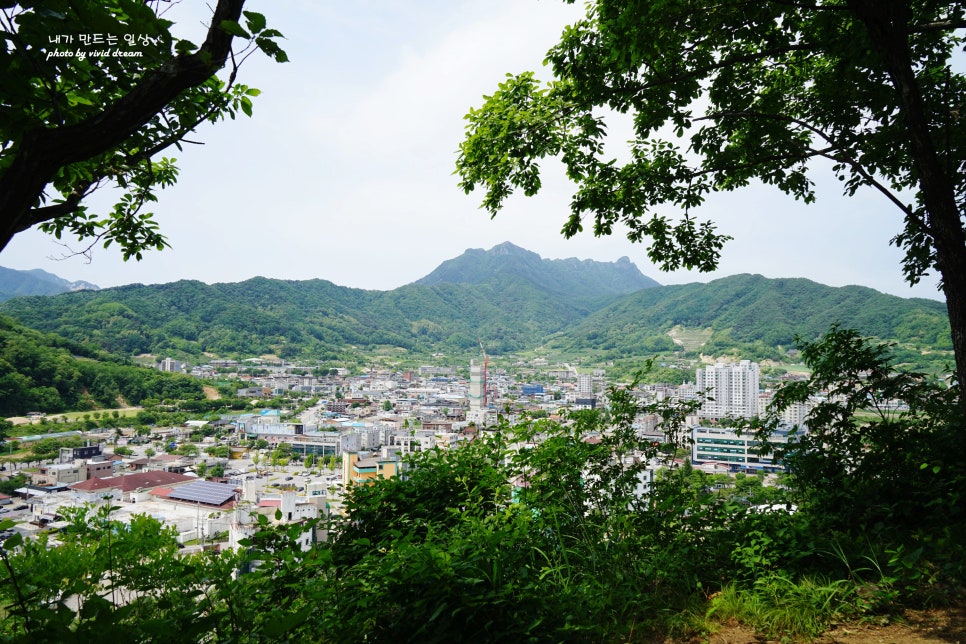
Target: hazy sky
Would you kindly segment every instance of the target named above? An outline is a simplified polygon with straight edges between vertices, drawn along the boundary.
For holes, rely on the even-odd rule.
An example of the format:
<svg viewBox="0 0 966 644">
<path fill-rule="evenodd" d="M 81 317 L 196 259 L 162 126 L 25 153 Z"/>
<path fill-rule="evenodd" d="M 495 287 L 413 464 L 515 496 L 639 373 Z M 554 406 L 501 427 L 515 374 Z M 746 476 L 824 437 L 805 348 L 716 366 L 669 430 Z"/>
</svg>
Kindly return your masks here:
<svg viewBox="0 0 966 644">
<path fill-rule="evenodd" d="M 542 69 L 543 56 L 565 26 L 583 13 L 583 2 L 567 5 L 558 0 L 276 0 L 272 2 L 249 0 L 246 8 L 267 14 L 269 25 L 283 32 L 290 63 L 276 64 L 256 53 L 243 66 L 240 81 L 263 91 L 255 101 L 254 116 L 205 127 L 194 139 L 206 142 L 167 153 L 178 158 L 182 176 L 175 187 L 162 191 L 153 209 L 173 248 L 126 264 L 113 249 L 96 251 L 91 264 L 78 257 L 56 262 L 66 250 L 53 239 L 34 230 L 20 235 L 0 254 L 0 265 L 18 269 L 41 268 L 71 280 L 85 280 L 104 287 L 138 282 L 148 284 L 195 278 L 208 283 L 241 281 L 257 275 L 292 280 L 323 278 L 343 286 L 388 290 L 416 280 L 468 248 L 489 248 L 507 240 L 549 258 L 574 257 L 612 262 L 626 255 L 646 274 L 664 285 L 702 281 L 739 273 L 758 273 L 770 277 L 804 277 L 833 286 L 859 284 L 902 296 L 940 298 L 933 280 L 911 289 L 902 281 L 899 251 L 887 243 L 900 229 L 900 213 L 882 197 L 870 192 L 848 200 L 828 174 L 819 174 L 818 203 L 804 206 L 772 188 L 758 187 L 714 197 L 699 213 L 735 239 L 725 247 L 719 272 L 710 275 L 691 272 L 662 273 L 648 262 L 644 246 L 629 243 L 621 234 L 597 239 L 589 232 L 567 241 L 559 233 L 569 211 L 570 187 L 555 163 L 546 165 L 543 193 L 532 199 L 516 194 L 493 221 L 478 207 L 482 194 L 463 195 L 452 172 L 467 113 L 509 73 Z M 204 4 L 193 0 L 175 8 L 179 25 L 199 25 Z"/>
</svg>

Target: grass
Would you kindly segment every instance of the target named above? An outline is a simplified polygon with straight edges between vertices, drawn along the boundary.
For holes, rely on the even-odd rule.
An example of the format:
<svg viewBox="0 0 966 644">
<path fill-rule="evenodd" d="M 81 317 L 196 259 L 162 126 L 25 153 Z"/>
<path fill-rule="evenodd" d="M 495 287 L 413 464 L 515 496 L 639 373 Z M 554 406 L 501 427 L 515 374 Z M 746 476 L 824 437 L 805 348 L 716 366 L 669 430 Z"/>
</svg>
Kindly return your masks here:
<svg viewBox="0 0 966 644">
<path fill-rule="evenodd" d="M 141 409 L 140 407 L 124 407 L 126 408 L 108 409 L 101 409 L 90 411 L 80 411 L 55 413 L 44 416 L 48 421 L 63 418 L 73 421 L 84 419 L 84 415 L 94 418 L 93 413 L 99 413 L 102 418 L 106 416 L 112 416 L 114 412 L 117 412 L 119 417 L 123 418 L 136 416 Z M 27 426 L 39 423 L 36 422 L 32 423 L 26 423 Z"/>
<path fill-rule="evenodd" d="M 724 622 L 730 620 L 749 625 L 770 638 L 778 637 L 798 641 L 809 641 L 815 639 L 843 615 L 854 612 L 854 586 L 846 580 L 830 581 L 819 579 L 805 578 L 795 581 L 780 575 L 771 575 L 755 582 L 752 588 L 741 588 L 733 584 L 711 597 L 705 618 L 712 622 Z"/>
<path fill-rule="evenodd" d="M 693 352 L 698 350 L 709 341 L 712 335 L 712 328 L 687 328 L 681 325 L 677 325 L 670 330 L 668 334 L 675 343 L 685 348 L 686 351 Z"/>
</svg>

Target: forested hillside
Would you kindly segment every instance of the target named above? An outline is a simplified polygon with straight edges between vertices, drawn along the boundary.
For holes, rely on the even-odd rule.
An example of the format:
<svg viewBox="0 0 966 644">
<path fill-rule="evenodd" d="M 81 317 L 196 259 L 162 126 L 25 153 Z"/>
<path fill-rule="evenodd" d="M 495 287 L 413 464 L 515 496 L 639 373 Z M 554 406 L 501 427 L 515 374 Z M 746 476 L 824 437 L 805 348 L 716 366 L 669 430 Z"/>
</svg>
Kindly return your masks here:
<svg viewBox="0 0 966 644">
<path fill-rule="evenodd" d="M 713 355 L 734 350 L 755 352 L 754 358 L 780 357 L 783 351 L 794 346 L 795 335 L 812 340 L 836 324 L 885 340 L 899 342 L 913 357 L 927 350 L 942 359 L 951 344 L 944 304 L 930 300 L 897 298 L 858 286 L 833 288 L 802 279 L 770 279 L 755 275 L 739 275 L 701 284 L 645 288 L 629 294 L 588 297 L 584 291 L 571 295 L 540 284 L 557 284 L 552 278 L 520 270 L 498 270 L 486 254 L 467 283 L 454 282 L 459 276 L 450 270 L 445 281 L 437 274 L 433 284 L 411 284 L 387 292 L 352 289 L 319 279 L 299 282 L 256 278 L 240 283 L 207 285 L 193 280 L 150 286 L 139 285 L 45 297 L 17 298 L 0 304 L 0 310 L 27 326 L 127 356 L 145 353 L 190 358 L 207 354 L 242 357 L 272 353 L 287 358 L 338 359 L 349 348 L 397 347 L 415 354 L 475 352 L 481 338 L 492 355 L 525 350 L 544 345 L 570 353 L 587 353 L 604 360 L 639 357 L 680 350 L 667 333 L 675 326 L 709 328 L 713 331 L 702 352 Z M 597 265 L 583 280 L 592 284 Z"/>
<path fill-rule="evenodd" d="M 390 345 L 414 351 L 467 350 L 477 346 L 480 337 L 486 337 L 495 352 L 521 350 L 536 343 L 541 336 L 558 330 L 587 313 L 509 276 L 499 283 L 468 288 L 450 283 L 433 286 L 411 285 L 386 292 L 349 289 L 319 279 L 300 283 L 256 278 L 241 283 L 211 285 L 190 281 L 154 286 L 132 286 L 44 298 L 20 298 L 6 302 L 1 309 L 30 327 L 61 334 L 73 340 L 93 343 L 109 351 L 130 355 L 146 353 L 198 356 L 205 352 L 221 355 L 256 355 L 273 352 L 283 357 L 312 356 L 323 359 L 336 357 L 349 345 L 368 347 Z"/>
<path fill-rule="evenodd" d="M 626 257 L 610 263 L 572 258 L 555 260 L 543 258 L 535 253 L 506 242 L 488 250 L 470 249 L 458 257 L 446 261 L 416 284 L 433 285 L 442 283 L 471 284 L 493 283 L 507 276 L 521 278 L 543 291 L 565 296 L 568 300 L 599 304 L 611 296 L 628 294 L 642 289 L 660 286 L 658 282 L 646 276 Z"/>
<path fill-rule="evenodd" d="M 773 279 L 747 274 L 719 279 L 706 284 L 690 284 L 642 290 L 596 312 L 554 339 L 551 345 L 571 351 L 599 351 L 612 358 L 635 353 L 640 346 L 654 344 L 656 334 L 665 334 L 676 326 L 712 329 L 711 340 L 702 350 L 712 355 L 736 347 L 757 347 L 759 351 L 794 347 L 796 335 L 811 341 L 824 333 L 834 324 L 858 330 L 861 334 L 897 342 L 908 348 L 931 351 L 952 350 L 945 304 L 938 301 L 900 298 L 858 286 L 833 288 L 804 279 Z"/>
<path fill-rule="evenodd" d="M 547 335 L 563 329 L 623 295 L 655 283 L 642 275 L 630 261 L 611 263 L 571 260 L 542 260 L 535 254 L 506 243 L 488 251 L 468 251 L 446 270 L 441 267 L 425 280 L 389 291 L 370 291 L 342 287 L 321 279 L 297 282 L 256 278 L 240 283 L 206 285 L 192 280 L 153 286 L 133 285 L 94 292 L 71 293 L 51 298 L 20 298 L 2 304 L 2 310 L 29 326 L 126 355 L 150 353 L 190 357 L 208 353 L 242 356 L 275 353 L 283 357 L 338 358 L 347 346 L 371 347 L 392 346 L 416 352 L 475 350 L 482 337 L 494 354 L 523 350 L 540 343 Z"/>
<path fill-rule="evenodd" d="M 128 364 L 102 351 L 50 334 L 45 334 L 23 327 L 9 318 L 0 316 L 0 417 L 22 415 L 31 411 L 54 413 L 67 410 L 78 410 L 140 404 L 147 398 L 164 399 L 187 399 L 203 397 L 201 380 L 184 375 L 163 373 L 153 369 Z"/>
</svg>

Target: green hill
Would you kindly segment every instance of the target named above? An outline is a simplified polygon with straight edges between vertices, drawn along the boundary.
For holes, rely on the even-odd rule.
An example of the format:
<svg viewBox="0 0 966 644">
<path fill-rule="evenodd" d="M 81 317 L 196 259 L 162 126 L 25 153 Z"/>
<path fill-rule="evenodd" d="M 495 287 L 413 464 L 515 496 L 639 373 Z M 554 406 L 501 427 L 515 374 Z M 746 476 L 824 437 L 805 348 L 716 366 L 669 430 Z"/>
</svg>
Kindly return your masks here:
<svg viewBox="0 0 966 644">
<path fill-rule="evenodd" d="M 625 259 L 612 263 L 546 259 L 511 244 L 503 244 L 488 251 L 471 250 L 445 263 L 420 281 L 387 292 L 341 287 L 325 280 L 287 281 L 257 277 L 244 282 L 209 285 L 194 281 L 16 298 L 0 303 L 0 310 L 26 326 L 126 356 L 148 353 L 190 359 L 212 354 L 232 358 L 274 353 L 284 358 L 339 359 L 354 348 L 394 347 L 417 355 L 476 352 L 481 339 L 492 356 L 544 346 L 606 360 L 636 358 L 683 350 L 670 333 L 675 326 L 688 335 L 690 349 L 713 355 L 738 351 L 752 358 L 779 357 L 792 346 L 796 335 L 812 340 L 835 324 L 900 344 L 911 362 L 928 350 L 942 358 L 951 347 L 945 305 L 932 300 L 899 298 L 856 286 L 833 288 L 803 279 L 770 279 L 757 275 L 739 275 L 704 283 L 659 287 Z M 686 333 L 688 329 L 705 331 L 705 336 Z M 693 340 L 707 336 L 703 345 Z"/>
<path fill-rule="evenodd" d="M 826 332 L 832 324 L 857 329 L 861 334 L 895 342 L 910 349 L 932 351 L 951 351 L 951 341 L 945 304 L 933 300 L 900 298 L 857 286 L 833 288 L 804 279 L 774 279 L 744 274 L 708 282 L 664 287 L 639 291 L 597 311 L 552 339 L 551 346 L 572 351 L 601 351 L 613 356 L 641 355 L 640 346 L 654 343 L 656 337 L 666 335 L 675 327 L 712 329 L 711 340 L 700 349 L 706 353 L 723 352 L 733 347 L 792 348 L 796 335 L 811 340 Z"/>
<path fill-rule="evenodd" d="M 97 349 L 65 339 L 57 335 L 43 333 L 27 328 L 4 316 L 0 316 L 0 417 L 23 415 L 31 411 L 55 412 L 139 404 L 147 398 L 166 398 L 187 399 L 204 397 L 201 380 L 185 375 L 164 373 L 150 368 L 136 366 Z"/>
<path fill-rule="evenodd" d="M 656 281 L 641 274 L 638 268 L 625 257 L 610 263 L 572 258 L 554 260 L 542 258 L 535 253 L 506 242 L 489 250 L 469 249 L 458 257 L 444 262 L 427 276 L 417 281 L 416 284 L 433 285 L 444 283 L 465 284 L 481 284 L 497 282 L 507 275 L 524 280 L 542 291 L 563 296 L 570 300 L 597 303 L 611 296 L 628 294 L 642 289 L 660 286 Z"/>
<path fill-rule="evenodd" d="M 369 291 L 343 287 L 324 280 L 293 282 L 258 277 L 241 283 L 207 285 L 193 280 L 152 286 L 137 285 L 47 297 L 17 298 L 3 303 L 1 309 L 30 327 L 60 334 L 75 341 L 88 342 L 125 356 L 147 353 L 194 357 L 207 353 L 250 356 L 272 352 L 286 358 L 301 356 L 335 360 L 347 346 L 367 347 L 392 346 L 415 352 L 476 350 L 481 337 L 494 354 L 527 349 L 625 294 L 654 283 L 627 260 L 613 263 L 548 260 L 507 243 L 487 251 L 469 251 L 418 282 L 389 291 Z"/>
<path fill-rule="evenodd" d="M 472 286 L 443 283 L 432 286 L 413 284 L 386 292 L 351 289 L 320 280 L 293 282 L 255 278 L 242 283 L 207 285 L 192 280 L 153 286 L 132 286 L 48 297 L 17 298 L 4 303 L 2 310 L 31 327 L 60 334 L 75 341 L 92 343 L 109 351 L 127 355 L 146 353 L 197 356 L 207 352 L 222 355 L 256 355 L 273 352 L 283 357 L 312 356 L 325 359 L 337 357 L 345 346 L 394 346 L 413 351 L 473 350 L 482 336 L 495 353 L 525 349 L 590 312 L 517 278 L 508 275 L 491 283 Z"/>
</svg>

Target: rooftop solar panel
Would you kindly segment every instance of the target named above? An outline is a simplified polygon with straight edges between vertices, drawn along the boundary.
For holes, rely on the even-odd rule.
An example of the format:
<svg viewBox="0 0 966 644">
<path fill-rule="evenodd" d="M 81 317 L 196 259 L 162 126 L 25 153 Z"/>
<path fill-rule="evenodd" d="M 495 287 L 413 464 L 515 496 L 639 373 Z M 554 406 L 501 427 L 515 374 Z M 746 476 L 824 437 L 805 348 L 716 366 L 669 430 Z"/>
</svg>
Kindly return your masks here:
<svg viewBox="0 0 966 644">
<path fill-rule="evenodd" d="M 202 503 L 219 506 L 234 498 L 236 493 L 234 486 L 208 481 L 196 481 L 174 488 L 168 497 L 174 499 Z"/>
</svg>

